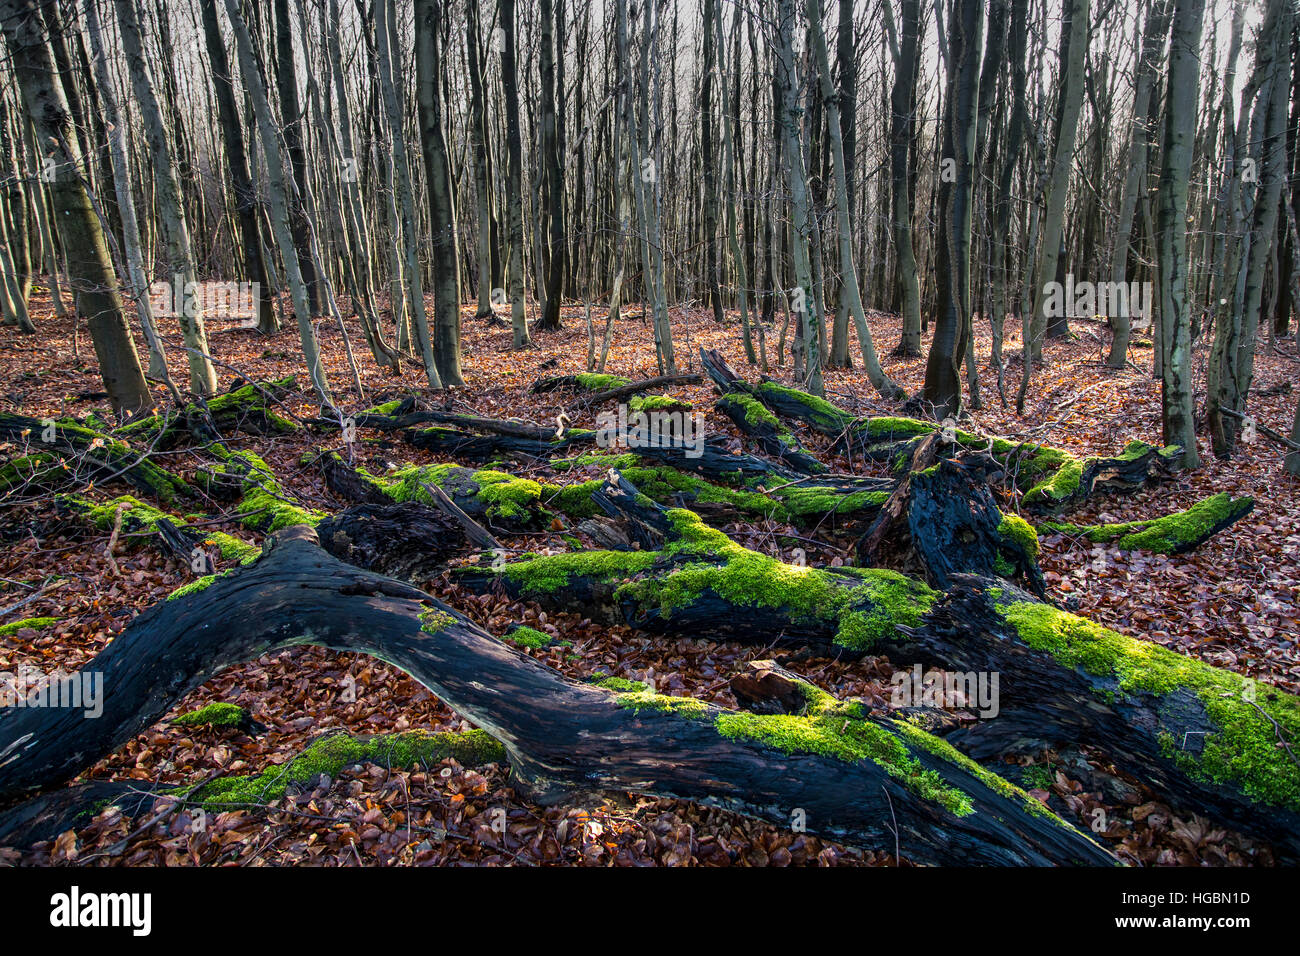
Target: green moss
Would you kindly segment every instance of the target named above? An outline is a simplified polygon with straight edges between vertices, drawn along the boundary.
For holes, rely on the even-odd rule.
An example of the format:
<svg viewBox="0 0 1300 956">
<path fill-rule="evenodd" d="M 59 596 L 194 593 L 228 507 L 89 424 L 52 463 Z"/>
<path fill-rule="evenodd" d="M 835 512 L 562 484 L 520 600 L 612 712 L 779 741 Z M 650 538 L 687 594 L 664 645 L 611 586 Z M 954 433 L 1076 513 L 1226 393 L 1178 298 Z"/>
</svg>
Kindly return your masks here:
<svg viewBox="0 0 1300 956">
<path fill-rule="evenodd" d="M 1172 555 L 1188 550 L 1209 536 L 1216 527 L 1230 523 L 1248 512 L 1254 504 L 1251 497 L 1233 499 L 1228 493 L 1220 493 L 1202 500 L 1186 510 L 1150 520 L 1083 526 L 1065 523 L 1047 523 L 1044 530 L 1085 537 L 1093 543 L 1112 544 L 1123 550 L 1141 550 Z"/>
<path fill-rule="evenodd" d="M 842 411 L 822 398 L 775 382 L 767 381 L 756 386 L 753 393 L 762 400 L 769 399 L 771 404 L 779 403 L 786 406 L 793 404 L 802 406 L 803 416 L 814 428 L 824 433 L 835 434 L 848 428 L 857 420 L 852 416 Z"/>
<path fill-rule="evenodd" d="M 628 401 L 628 406 L 631 411 L 648 413 L 654 411 L 686 411 L 691 409 L 691 403 L 668 395 L 647 395 L 645 396 L 634 396 Z"/>
<path fill-rule="evenodd" d="M 895 719 L 891 722 L 899 735 L 912 744 L 970 773 L 989 789 L 1005 799 L 1017 803 L 1028 813 L 1052 821 L 1065 828 L 1076 831 L 1072 826 L 1022 789 L 1004 778 L 988 770 L 944 740 L 923 730 L 907 720 Z"/>
<path fill-rule="evenodd" d="M 182 726 L 230 727 L 245 724 L 250 716 L 245 708 L 234 704 L 222 702 L 215 702 L 175 718 L 171 723 Z"/>
<path fill-rule="evenodd" d="M 645 712 L 668 715 L 692 720 L 707 719 L 709 707 L 705 702 L 692 698 L 675 697 L 657 694 L 650 690 L 643 688 L 639 690 L 618 694 L 616 702 L 619 707 L 629 709 L 638 714 Z"/>
<path fill-rule="evenodd" d="M 414 769 L 432 766 L 450 757 L 466 767 L 505 761 L 505 749 L 484 731 L 474 730 L 463 733 L 435 733 L 412 731 L 363 739 L 337 734 L 320 738 L 288 763 L 267 769 L 258 775 L 218 779 L 189 794 L 191 800 L 202 805 L 217 806 L 224 804 L 266 804 L 279 800 L 290 786 L 306 786 L 323 774 L 335 779 L 345 767 L 368 762 L 391 768 Z"/>
<path fill-rule="evenodd" d="M 358 415 L 389 416 L 394 415 L 405 400 L 400 398 L 388 402 L 365 409 L 358 413 Z"/>
<path fill-rule="evenodd" d="M 599 581 L 610 581 L 630 577 L 650 567 L 656 558 L 656 552 L 587 551 L 578 553 L 538 556 L 506 564 L 498 573 L 519 585 L 523 595 L 551 593 L 568 586 L 572 577 L 589 578 Z"/>
<path fill-rule="evenodd" d="M 998 533 L 1005 540 L 1011 543 L 1031 559 L 1036 561 L 1039 553 L 1039 543 L 1037 533 L 1029 523 L 1019 516 L 1012 514 L 1005 515 L 998 527 Z"/>
<path fill-rule="evenodd" d="M 879 491 L 866 491 L 843 493 L 823 488 L 791 485 L 772 493 L 780 499 L 788 515 L 792 517 L 822 517 L 830 514 L 845 515 L 878 509 L 890 497 L 889 492 Z"/>
<path fill-rule="evenodd" d="M 209 587 L 216 579 L 217 575 L 213 574 L 209 574 L 198 578 L 178 588 L 169 594 L 166 599 L 169 601 L 197 593 Z"/>
<path fill-rule="evenodd" d="M 719 405 L 725 409 L 730 406 L 735 408 L 746 423 L 753 427 L 768 426 L 778 433 L 786 432 L 779 420 L 759 401 L 748 394 L 741 392 L 726 394 L 719 401 Z"/>
<path fill-rule="evenodd" d="M 251 529 L 273 532 L 298 524 L 316 525 L 327 516 L 322 512 L 303 508 L 289 502 L 275 474 L 261 457 L 250 451 L 229 452 L 220 464 L 208 472 L 208 481 L 236 480 L 244 495 L 236 508 L 242 525 Z"/>
<path fill-rule="evenodd" d="M 516 478 L 508 473 L 486 469 L 482 469 L 473 473 L 473 477 L 479 486 L 477 497 L 487 505 L 486 513 L 489 518 L 501 518 L 514 521 L 527 521 L 531 516 L 531 509 L 538 504 L 542 494 L 542 487 L 538 482 L 528 479 Z"/>
<path fill-rule="evenodd" d="M 647 689 L 646 685 L 642 682 L 616 677 L 604 677 L 594 681 L 595 686 L 618 693 L 639 693 Z"/>
<path fill-rule="evenodd" d="M 581 388 L 589 391 L 600 392 L 622 387 L 630 384 L 630 380 L 616 375 L 593 373 L 579 373 L 573 377 L 575 381 Z"/>
<path fill-rule="evenodd" d="M 14 634 L 20 630 L 26 629 L 41 630 L 52 626 L 57 623 L 58 618 L 50 617 L 30 617 L 0 626 L 0 637 L 5 637 Z"/>
<path fill-rule="evenodd" d="M 715 718 L 715 727 L 722 736 L 732 739 L 751 740 L 790 754 L 809 753 L 853 763 L 865 760 L 872 761 L 918 796 L 938 803 L 956 816 L 967 816 L 974 811 L 967 795 L 945 783 L 939 774 L 922 766 L 899 737 L 871 721 L 860 719 L 861 707 L 854 702 L 843 704 L 811 685 L 801 685 L 810 704 L 806 715 L 762 715 L 744 712 L 722 712 Z"/>
<path fill-rule="evenodd" d="M 865 650 L 877 640 L 893 633 L 896 623 L 915 627 L 932 605 L 936 596 L 929 588 L 898 573 L 883 569 L 844 568 L 831 571 L 787 564 L 769 556 L 742 547 L 722 533 L 705 525 L 695 513 L 675 508 L 666 513 L 678 536 L 664 551 L 670 556 L 683 557 L 704 556 L 708 562 L 687 563 L 661 576 L 639 580 L 621 587 L 618 595 L 633 598 L 643 605 L 654 606 L 665 619 L 709 590 L 735 605 L 778 608 L 797 620 L 826 620 L 836 625 L 836 643 L 857 650 Z M 856 581 L 846 586 L 845 577 Z"/>
<path fill-rule="evenodd" d="M 548 634 L 527 626 L 519 626 L 512 629 L 505 635 L 505 639 L 517 645 L 528 648 L 538 650 L 546 648 L 553 642 L 553 638 Z"/>
<path fill-rule="evenodd" d="M 1063 463 L 1050 477 L 1031 488 L 1024 498 L 1025 506 L 1047 505 L 1052 506 L 1065 501 L 1077 493 L 1082 476 L 1085 462 L 1080 460 L 1071 458 Z"/>
<path fill-rule="evenodd" d="M 453 624 L 457 622 L 457 617 L 439 608 L 428 608 L 419 615 L 421 623 L 421 630 L 427 633 L 436 634 Z"/>
<path fill-rule="evenodd" d="M 1183 749 L 1180 741 L 1171 743 L 1168 754 L 1194 779 L 1233 785 L 1257 801 L 1300 811 L 1300 770 L 1277 740 L 1278 730 L 1293 748 L 1300 737 L 1300 699 L 1260 684 L 1256 702 L 1250 701 L 1248 690 L 1256 686 L 1242 675 L 1215 667 L 1152 643 L 1132 639 L 1082 618 L 1042 604 L 1015 601 L 998 609 L 1027 645 L 1051 654 L 1059 663 L 1112 683 L 1110 689 L 1126 695 L 1148 694 L 1160 698 L 1183 692 L 1196 696 L 1216 731 L 1205 736 L 1199 755 Z"/>
<path fill-rule="evenodd" d="M 866 434 L 872 439 L 909 438 L 917 435 L 928 434 L 937 430 L 938 426 L 933 423 L 906 417 L 875 417 L 867 420 L 865 427 Z"/>
</svg>

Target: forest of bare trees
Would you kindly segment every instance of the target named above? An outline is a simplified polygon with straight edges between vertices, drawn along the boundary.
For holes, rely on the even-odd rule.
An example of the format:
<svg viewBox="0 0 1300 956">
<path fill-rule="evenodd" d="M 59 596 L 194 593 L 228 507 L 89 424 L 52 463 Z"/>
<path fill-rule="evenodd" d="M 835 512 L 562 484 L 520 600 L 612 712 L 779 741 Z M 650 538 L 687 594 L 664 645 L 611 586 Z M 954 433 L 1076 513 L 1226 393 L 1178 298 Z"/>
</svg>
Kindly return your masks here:
<svg viewBox="0 0 1300 956">
<path fill-rule="evenodd" d="M 917 407 L 942 418 L 1011 392 L 1021 409 L 1045 341 L 1070 335 L 1071 319 L 1108 325 L 1112 368 L 1128 361 L 1135 321 L 1156 343 L 1154 365 L 1163 390 L 1165 440 L 1192 449 L 1199 394 L 1215 454 L 1231 455 L 1250 388 L 1253 354 L 1295 333 L 1290 314 L 1300 293 L 1292 177 L 1300 102 L 1292 7 L 1280 2 L 966 2 L 778 3 L 441 3 L 316 2 L 22 3 L 5 4 L 2 126 L 4 322 L 38 332 L 26 304 L 33 276 L 54 270 L 56 310 L 75 306 L 87 318 L 113 405 L 127 414 L 147 405 L 145 376 L 205 395 L 215 388 L 204 313 L 151 316 L 146 281 L 255 283 L 259 328 L 297 321 L 305 367 L 323 405 L 334 402 L 312 323 L 356 317 L 364 337 L 348 344 L 347 363 L 421 364 L 433 389 L 461 384 L 460 302 L 476 299 L 478 320 L 510 321 L 517 347 L 561 326 L 561 302 L 581 303 L 614 321 L 627 303 L 644 303 L 653 323 L 659 370 L 677 369 L 671 309 L 700 302 L 722 323 L 737 317 L 749 361 L 766 369 L 790 355 L 801 381 L 820 394 L 823 368 L 863 365 L 882 396 L 904 397 L 880 367 L 879 350 L 919 355 L 923 328 L 935 327 Z M 1021 357 L 1002 350 L 1006 317 L 1031 317 Z M 187 354 L 167 357 L 154 330 L 160 320 L 181 325 Z M 900 315 L 890 339 L 873 343 L 864 308 Z M 995 356 L 981 369 L 971 346 L 974 326 L 991 327 Z M 126 337 L 138 322 L 150 346 L 145 369 Z M 1211 343 L 1204 369 L 1193 368 L 1192 349 Z"/>
<path fill-rule="evenodd" d="M 287 828 L 278 802 L 321 778 L 238 777 L 140 761 L 141 739 L 190 694 L 212 694 L 225 670 L 316 647 L 365 657 L 437 698 L 436 742 L 400 740 L 409 763 L 451 761 L 455 771 L 498 764 L 539 808 L 569 793 L 641 793 L 786 826 L 793 811 L 827 847 L 751 835 L 727 860 L 839 860 L 841 844 L 879 855 L 853 861 L 1022 865 L 1300 861 L 1300 663 L 1295 656 L 1295 478 L 1300 475 L 1300 10 L 1286 0 L 0 0 L 0 446 L 1 538 L 34 557 L 55 545 L 98 563 L 61 597 L 15 562 L 0 569 L 0 605 L 79 622 L 40 657 L 109 676 L 102 722 L 27 708 L 0 715 L 0 838 L 56 863 L 97 840 L 96 857 L 173 861 L 171 844 L 101 814 L 128 778 L 189 814 L 237 798 Z M 1002 677 L 989 721 L 970 704 L 885 704 L 891 663 Z M 1167 605 L 1109 615 L 1089 586 L 1127 595 L 1166 569 Z M 737 644 L 767 658 L 684 664 L 662 641 Z M 16 622 L 0 673 L 38 656 L 38 617 Z M 246 702 L 223 741 L 261 739 Z M 408 831 L 381 862 L 435 853 Z M 609 629 L 645 642 L 624 674 Z M 378 737 L 347 737 L 360 749 L 325 775 L 375 757 Z M 191 836 L 187 859 L 215 863 L 228 849 Z M 665 433 L 627 440 L 628 418 L 649 416 Z M 94 834 L 68 814 L 94 802 Z M 144 612 L 100 621 L 116 599 Z M 1194 588 L 1217 579 L 1236 604 Z M 712 836 L 684 858 L 718 856 Z"/>
</svg>

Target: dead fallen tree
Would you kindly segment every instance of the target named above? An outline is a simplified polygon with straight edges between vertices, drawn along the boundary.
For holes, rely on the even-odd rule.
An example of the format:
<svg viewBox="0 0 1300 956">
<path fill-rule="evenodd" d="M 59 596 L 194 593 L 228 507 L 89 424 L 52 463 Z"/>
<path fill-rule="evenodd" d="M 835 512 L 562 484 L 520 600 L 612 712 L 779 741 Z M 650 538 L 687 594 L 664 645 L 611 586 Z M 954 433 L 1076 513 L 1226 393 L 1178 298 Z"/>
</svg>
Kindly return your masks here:
<svg viewBox="0 0 1300 956">
<path fill-rule="evenodd" d="M 11 491 L 20 488 L 53 488 L 91 481 L 105 482 L 120 480 L 161 501 L 192 495 L 194 491 L 177 476 L 151 460 L 157 449 L 139 449 L 104 432 L 68 419 L 41 419 L 9 413 L 0 413 L 0 440 L 12 446 L 12 456 L 0 471 L 0 490 Z"/>
<path fill-rule="evenodd" d="M 228 665 L 302 642 L 378 656 L 408 673 L 503 744 L 518 783 L 543 803 L 594 791 L 625 790 L 696 800 L 784 823 L 801 810 L 810 831 L 853 844 L 899 848 L 913 861 L 979 864 L 1108 864 L 1111 854 L 1008 783 L 979 768 L 916 727 L 902 731 L 893 721 L 813 693 L 802 716 L 722 711 L 692 699 L 664 697 L 645 691 L 618 693 L 568 680 L 495 638 L 412 586 L 346 565 L 321 551 L 310 528 L 299 526 L 281 531 L 266 557 L 139 614 L 87 667 L 114 688 L 96 721 L 73 709 L 11 708 L 0 719 L 0 796 L 9 798 L 59 785 L 157 720 L 179 699 Z"/>
<path fill-rule="evenodd" d="M 462 571 L 457 578 L 472 589 L 496 586 L 549 607 L 579 608 L 656 633 L 834 650 L 886 652 L 891 660 L 962 672 L 1001 674 L 1001 713 L 952 738 L 979 761 L 1068 743 L 1095 745 L 1123 770 L 1148 781 L 1170 802 L 1271 842 L 1286 859 L 1300 860 L 1300 766 L 1293 749 L 1300 736 L 1300 699 L 1153 644 L 1135 640 L 1043 603 L 1006 580 L 949 571 L 946 595 L 889 570 L 797 567 L 740 546 L 686 511 L 669 511 L 664 545 L 657 551 L 591 552 L 523 558 L 496 569 Z M 654 519 L 636 513 L 653 507 L 624 495 L 613 500 L 643 523 Z"/>
<path fill-rule="evenodd" d="M 1181 554 L 1195 549 L 1211 537 L 1235 523 L 1253 510 L 1255 500 L 1248 496 L 1234 499 L 1224 492 L 1202 500 L 1186 510 L 1155 518 L 1128 522 L 1081 525 L 1062 522 L 1044 522 L 1039 531 L 1082 538 L 1094 544 L 1109 544 L 1122 550 L 1141 550 L 1172 555 Z"/>
</svg>

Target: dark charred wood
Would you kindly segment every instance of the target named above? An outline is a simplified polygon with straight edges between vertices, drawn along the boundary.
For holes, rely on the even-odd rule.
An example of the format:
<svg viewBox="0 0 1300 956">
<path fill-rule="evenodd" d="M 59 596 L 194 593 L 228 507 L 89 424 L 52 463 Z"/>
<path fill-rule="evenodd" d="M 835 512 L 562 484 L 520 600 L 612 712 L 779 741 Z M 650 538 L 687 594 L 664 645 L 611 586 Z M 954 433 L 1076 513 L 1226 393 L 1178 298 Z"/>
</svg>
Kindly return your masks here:
<svg viewBox="0 0 1300 956">
<path fill-rule="evenodd" d="M 1034 536 L 1028 525 L 1018 525 L 1023 535 L 1008 533 L 1004 524 L 1005 517 L 990 490 L 990 476 L 1001 472 L 1001 466 L 988 456 L 965 454 L 958 460 L 942 459 L 927 468 L 910 472 L 898 486 L 857 545 L 858 564 L 869 567 L 891 567 L 913 574 L 922 573 L 934 588 L 948 589 L 955 574 L 1000 575 L 1021 582 L 1041 597 L 1046 591 L 1036 558 L 1036 540 L 1031 547 L 1024 537 Z M 917 448 L 924 462 L 934 459 L 937 435 L 929 435 Z"/>
<path fill-rule="evenodd" d="M 411 581 L 425 580 L 439 573 L 449 561 L 472 550 L 463 528 L 453 517 L 416 502 L 358 505 L 323 520 L 316 528 L 323 549 L 341 560 L 358 567 Z"/>
<path fill-rule="evenodd" d="M 543 803 L 579 793 L 630 791 L 685 798 L 784 823 L 796 808 L 803 811 L 810 832 L 857 845 L 899 847 L 916 862 L 1017 865 L 1113 863 L 1112 855 L 1078 830 L 1031 813 L 965 768 L 897 738 L 916 767 L 933 772 L 967 796 L 973 813 L 958 816 L 936 801 L 920 797 L 873 760 L 848 761 L 811 753 L 787 753 L 750 738 L 726 736 L 717 729 L 718 710 L 700 706 L 692 716 L 636 708 L 614 693 L 569 680 L 483 631 L 471 622 L 412 586 L 346 565 L 320 550 L 310 529 L 300 526 L 282 531 L 262 560 L 138 615 L 87 667 L 112 688 L 96 721 L 71 708 L 7 708 L 0 720 L 0 796 L 11 797 L 60 784 L 161 718 L 179 699 L 229 665 L 290 645 L 306 643 L 378 656 L 414 677 L 452 708 L 502 742 L 520 784 Z M 867 718 L 890 734 L 888 721 Z"/>
</svg>

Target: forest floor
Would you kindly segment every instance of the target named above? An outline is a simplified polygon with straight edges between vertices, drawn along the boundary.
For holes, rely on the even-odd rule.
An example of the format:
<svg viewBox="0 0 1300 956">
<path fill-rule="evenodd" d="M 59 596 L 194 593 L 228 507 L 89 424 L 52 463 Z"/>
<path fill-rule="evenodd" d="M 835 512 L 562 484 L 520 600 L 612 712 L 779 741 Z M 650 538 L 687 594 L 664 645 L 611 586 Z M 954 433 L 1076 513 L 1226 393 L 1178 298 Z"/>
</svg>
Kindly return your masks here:
<svg viewBox="0 0 1300 956">
<path fill-rule="evenodd" d="M 631 797 L 588 806 L 536 806 L 513 791 L 504 765 L 469 770 L 450 763 L 414 773 L 367 764 L 272 806 L 222 812 L 196 833 L 183 815 L 167 817 L 139 833 L 112 808 L 55 841 L 0 851 L 0 863 L 189 864 L 283 864 L 896 865 L 894 847 L 864 852 L 718 810 L 672 800 Z M 1115 550 L 1054 535 L 1044 538 L 1042 561 L 1050 598 L 1113 628 L 1300 693 L 1300 483 L 1281 472 L 1283 448 L 1261 435 L 1229 463 L 1215 459 L 1202 439 L 1202 468 L 1128 496 L 1097 496 L 1071 520 L 1123 521 L 1166 514 L 1219 491 L 1255 496 L 1255 512 L 1189 555 L 1173 557 Z M 290 759 L 327 730 L 372 734 L 414 729 L 459 730 L 470 726 L 410 678 L 378 660 L 307 647 L 284 650 L 229 669 L 188 696 L 169 718 L 216 700 L 243 705 L 266 730 L 188 729 L 161 720 L 84 776 L 180 784 L 219 773 L 253 773 Z M 89 660 L 137 613 L 193 578 L 189 567 L 136 542 L 118 541 L 115 571 L 104 551 L 109 537 L 57 516 L 51 500 L 0 502 L 0 609 L 47 590 L 6 619 L 57 617 L 53 627 L 0 634 L 0 671 L 74 669 Z M 1023 418 L 999 401 L 987 367 L 991 338 L 981 322 L 977 344 L 985 409 L 974 413 L 967 430 L 1052 443 L 1078 454 L 1115 452 L 1131 437 L 1160 444 L 1159 384 L 1150 377 L 1151 348 L 1134 348 L 1130 367 L 1117 373 L 1102 366 L 1108 334 L 1094 323 L 1076 322 L 1072 341 L 1048 343 L 1046 369 L 1036 369 Z M 727 679 L 771 648 L 663 639 L 496 596 L 461 593 L 440 578 L 423 585 L 497 635 L 517 621 L 556 635 L 560 643 L 527 652 L 575 679 L 603 674 L 653 682 L 658 691 L 736 706 Z M 1105 840 L 1125 861 L 1148 865 L 1255 865 L 1271 863 L 1270 850 L 1191 815 L 1177 816 L 1134 779 L 1105 794 L 1085 790 L 1070 774 L 1079 754 L 1048 754 L 1019 772 L 1033 794 L 1082 827 L 1106 810 Z M 535 335 L 535 349 L 511 351 L 510 329 L 475 319 L 470 305 L 464 315 L 465 386 L 450 397 L 452 409 L 550 424 L 567 400 L 563 394 L 530 395 L 527 388 L 539 377 L 584 372 L 587 340 L 582 308 L 565 308 L 563 332 Z M 33 304 L 39 335 L 0 329 L 0 408 L 29 415 L 108 415 L 89 338 L 57 319 L 39 294 Z M 209 329 L 223 390 L 240 376 L 261 381 L 302 372 L 296 328 L 290 323 L 277 335 Z M 356 396 L 337 327 L 322 321 L 320 334 L 337 400 L 349 412 L 413 391 L 430 398 L 416 366 L 396 378 L 375 367 L 355 326 L 348 327 L 368 394 Z M 232 436 L 230 445 L 258 451 L 305 505 L 331 511 L 346 508 L 299 459 L 319 447 L 341 448 L 339 433 L 299 433 L 285 437 Z M 1291 339 L 1258 357 L 1250 411 L 1262 423 L 1289 434 L 1300 367 Z M 889 660 L 870 656 L 856 660 L 802 659 L 798 672 L 836 695 L 889 705 Z M 705 310 L 674 309 L 673 318 L 679 370 L 699 371 L 698 347 L 719 348 L 735 368 L 754 380 L 758 371 L 745 365 L 738 324 L 718 327 Z M 847 559 L 854 537 L 843 527 L 800 532 L 821 544 L 779 538 L 788 528 L 759 522 L 724 528 L 745 546 L 776 555 L 802 545 L 811 564 Z M 657 375 L 650 327 L 630 308 L 618 326 L 606 371 L 635 379 Z M 859 413 L 898 414 L 875 394 L 860 369 L 827 373 L 827 398 Z M 898 318 L 873 313 L 870 325 L 888 373 L 911 393 L 922 383 L 924 360 L 891 358 Z M 428 463 L 439 459 L 396 442 L 353 445 L 359 464 Z M 706 434 L 741 437 L 729 421 L 712 410 L 712 388 L 706 384 L 668 390 L 709 411 Z M 558 530 L 503 538 L 506 547 L 567 550 Z M 879 466 L 832 458 L 820 436 L 803 434 L 806 446 L 841 470 L 884 474 Z M 185 449 L 159 456 L 160 464 L 189 477 L 200 460 Z M 308 390 L 287 399 L 303 419 L 319 412 Z M 185 379 L 180 337 L 167 335 L 171 364 Z M 1007 356 L 1019 353 L 1018 322 L 1008 321 Z M 504 836 L 488 825 L 494 807 L 507 811 Z M 1019 362 L 1007 371 L 1008 398 L 1019 384 Z M 230 516 L 219 528 L 254 541 Z M 1206 346 L 1201 343 L 1196 380 L 1204 382 Z M 789 382 L 789 359 L 769 375 Z M 543 465 L 524 465 L 517 474 L 550 473 Z M 342 692 L 349 674 L 355 680 L 355 702 Z M 572 423 L 592 428 L 594 411 Z M 586 481 L 594 472 L 554 480 Z"/>
</svg>

